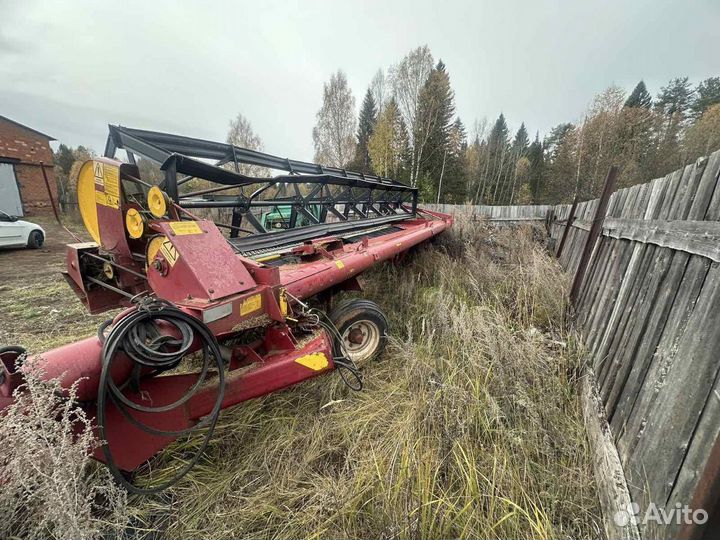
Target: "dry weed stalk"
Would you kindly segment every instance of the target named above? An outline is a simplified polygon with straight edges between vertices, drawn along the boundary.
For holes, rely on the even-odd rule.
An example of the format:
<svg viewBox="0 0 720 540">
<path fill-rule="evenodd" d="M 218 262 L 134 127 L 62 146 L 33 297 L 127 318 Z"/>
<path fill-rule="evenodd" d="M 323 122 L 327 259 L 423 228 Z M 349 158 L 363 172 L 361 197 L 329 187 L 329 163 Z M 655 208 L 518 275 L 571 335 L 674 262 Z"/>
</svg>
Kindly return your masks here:
<svg viewBox="0 0 720 540">
<path fill-rule="evenodd" d="M 105 533 L 120 533 L 127 522 L 126 493 L 115 485 L 106 469 L 93 461 L 89 456 L 97 446 L 90 420 L 76 404 L 76 385 L 64 394 L 58 379 L 43 380 L 43 373 L 37 369 L 26 369 L 25 383 L 14 392 L 15 402 L 3 411 L 0 421 L 0 439 L 2 446 L 0 461 L 0 538 L 42 539 L 51 538 L 72 540 L 98 538 Z"/>
</svg>

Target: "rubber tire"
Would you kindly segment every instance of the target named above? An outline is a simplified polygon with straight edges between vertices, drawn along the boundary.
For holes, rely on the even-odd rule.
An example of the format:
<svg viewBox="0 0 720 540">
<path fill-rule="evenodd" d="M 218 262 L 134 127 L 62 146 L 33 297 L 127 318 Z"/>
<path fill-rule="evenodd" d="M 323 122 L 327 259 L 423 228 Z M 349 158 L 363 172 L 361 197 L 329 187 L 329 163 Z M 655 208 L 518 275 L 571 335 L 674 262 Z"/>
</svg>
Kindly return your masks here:
<svg viewBox="0 0 720 540">
<path fill-rule="evenodd" d="M 15 352 L 19 354 L 25 354 L 27 350 L 23 347 L 19 346 L 3 346 L 5 347 L 0 347 L 0 354 L 2 354 L 8 352 Z"/>
<path fill-rule="evenodd" d="M 332 320 L 341 337 L 346 329 L 361 320 L 367 320 L 377 325 L 380 331 L 380 337 L 378 345 L 374 352 L 367 358 L 361 361 L 364 363 L 377 358 L 385 349 L 387 342 L 387 334 L 389 326 L 388 320 L 378 305 L 371 301 L 363 299 L 351 299 L 342 302 L 335 307 L 329 315 L 330 320 Z M 334 345 L 337 351 L 340 351 L 340 340 L 336 337 Z"/>
<path fill-rule="evenodd" d="M 44 236 L 42 232 L 37 230 L 33 230 L 29 235 L 28 240 L 27 247 L 31 249 L 39 249 L 43 244 L 44 240 Z"/>
<path fill-rule="evenodd" d="M 0 356 L 7 353 L 16 353 L 16 358 L 22 355 L 27 353 L 26 349 L 20 346 L 6 346 L 4 347 L 0 347 Z M 12 369 L 8 368 L 8 370 L 12 373 L 16 367 L 14 365 Z"/>
</svg>

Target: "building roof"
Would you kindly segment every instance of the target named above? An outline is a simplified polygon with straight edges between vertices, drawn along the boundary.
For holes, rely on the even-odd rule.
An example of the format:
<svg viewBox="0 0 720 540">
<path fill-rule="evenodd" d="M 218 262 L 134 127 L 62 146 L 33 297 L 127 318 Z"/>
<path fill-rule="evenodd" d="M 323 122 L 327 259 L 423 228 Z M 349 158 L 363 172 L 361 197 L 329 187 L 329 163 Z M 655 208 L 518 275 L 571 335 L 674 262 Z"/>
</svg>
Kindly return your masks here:
<svg viewBox="0 0 720 540">
<path fill-rule="evenodd" d="M 0 121 L 6 121 L 22 128 L 33 132 L 51 141 L 55 141 L 55 138 L 22 124 L 4 116 L 0 115 Z"/>
</svg>

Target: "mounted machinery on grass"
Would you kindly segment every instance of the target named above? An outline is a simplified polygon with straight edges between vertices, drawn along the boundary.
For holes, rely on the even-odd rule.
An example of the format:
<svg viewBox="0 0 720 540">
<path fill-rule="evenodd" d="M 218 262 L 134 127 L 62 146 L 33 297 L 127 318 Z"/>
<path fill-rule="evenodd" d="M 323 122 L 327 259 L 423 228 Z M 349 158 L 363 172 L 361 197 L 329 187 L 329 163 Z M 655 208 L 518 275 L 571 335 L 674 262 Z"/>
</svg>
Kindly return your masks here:
<svg viewBox="0 0 720 540">
<path fill-rule="evenodd" d="M 341 303 L 328 315 L 304 302 L 313 297 L 331 298 L 339 290 L 361 290 L 356 276 L 371 266 L 396 257 L 447 229 L 452 223 L 450 216 L 422 210 L 417 206 L 418 190 L 392 180 L 278 157 L 225 144 L 161 133 L 111 126 L 105 156 L 84 163 L 78 178 L 78 202 L 85 225 L 94 242 L 68 244 L 65 278 L 91 314 L 126 308 L 99 328 L 98 335 L 29 358 L 24 365 L 40 365 L 46 377 L 60 377 L 65 388 L 79 380 L 78 396 L 85 411 L 96 420 L 98 437 L 103 443 L 95 456 L 107 464 L 117 480 L 133 492 L 152 492 L 171 485 L 197 462 L 210 438 L 220 410 L 336 369 L 352 388 L 362 387 L 357 365 L 382 350 L 388 322 L 376 304 L 362 299 Z M 135 487 L 127 475 L 178 437 L 204 427 L 204 443 L 175 478 L 151 487 Z M 12 392 L 23 382 L 23 367 L 15 367 L 22 348 L 1 351 L 0 409 L 13 401 Z M 159 164 L 164 178 L 157 186 L 141 177 L 136 162 L 138 155 Z M 115 159 L 118 149 L 126 150 L 127 163 Z M 243 174 L 248 167 L 275 175 Z"/>
</svg>

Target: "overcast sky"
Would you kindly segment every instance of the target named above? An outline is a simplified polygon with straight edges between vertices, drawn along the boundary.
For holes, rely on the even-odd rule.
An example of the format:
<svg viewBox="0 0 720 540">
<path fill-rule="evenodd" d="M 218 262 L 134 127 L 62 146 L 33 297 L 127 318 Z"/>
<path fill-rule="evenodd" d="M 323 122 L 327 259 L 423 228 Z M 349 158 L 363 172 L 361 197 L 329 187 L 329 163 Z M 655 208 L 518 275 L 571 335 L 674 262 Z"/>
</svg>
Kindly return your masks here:
<svg viewBox="0 0 720 540">
<path fill-rule="evenodd" d="M 269 152 L 297 159 L 313 159 L 311 132 L 322 97 L 322 84 L 339 68 L 346 72 L 358 106 L 375 71 L 397 62 L 412 48 L 425 44 L 446 63 L 456 97 L 457 112 L 470 131 L 474 120 L 486 117 L 491 123 L 502 110 L 513 129 L 524 120 L 532 136 L 537 129 L 542 134 L 558 123 L 580 119 L 593 95 L 613 83 L 630 90 L 643 77 L 653 95 L 673 76 L 689 76 L 693 81 L 719 74 L 718 39 L 720 32 L 720 1 L 605 0 L 539 1 L 370 1 L 222 2 L 107 1 L 67 2 L 0 0 L 0 114 L 43 131 L 70 145 L 84 144 L 102 153 L 109 123 L 224 141 L 229 119 L 241 111 L 252 123 Z"/>
</svg>

